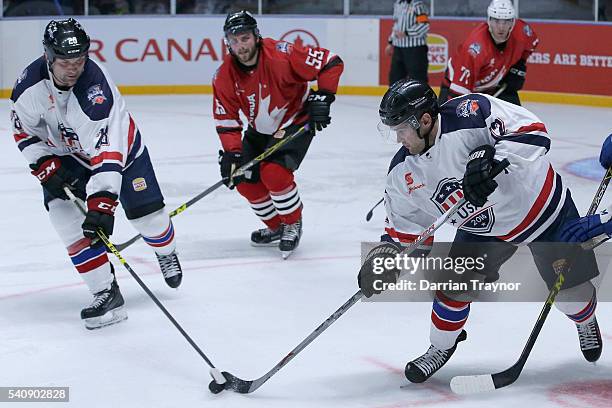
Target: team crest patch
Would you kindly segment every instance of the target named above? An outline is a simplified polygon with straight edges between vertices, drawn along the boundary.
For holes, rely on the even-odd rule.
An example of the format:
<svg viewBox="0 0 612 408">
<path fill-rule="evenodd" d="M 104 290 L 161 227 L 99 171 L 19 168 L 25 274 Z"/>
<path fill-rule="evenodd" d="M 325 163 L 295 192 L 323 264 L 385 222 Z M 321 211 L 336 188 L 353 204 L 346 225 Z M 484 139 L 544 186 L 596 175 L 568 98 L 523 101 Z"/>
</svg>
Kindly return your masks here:
<svg viewBox="0 0 612 408">
<path fill-rule="evenodd" d="M 466 99 L 457 106 L 456 111 L 457 117 L 468 117 L 472 115 L 476 115 L 479 108 L 478 101 L 476 100 Z"/>
<path fill-rule="evenodd" d="M 485 208 L 478 208 L 466 201 L 449 221 L 452 226 L 468 232 L 477 233 L 487 233 L 491 231 L 494 224 L 495 218 L 492 206 Z M 461 189 L 461 181 L 455 178 L 444 178 L 439 182 L 435 192 L 430 199 L 437 207 L 442 214 L 446 212 L 464 197 Z"/>
<path fill-rule="evenodd" d="M 526 36 L 531 37 L 533 33 L 533 32 L 529 25 L 526 24 L 523 28 L 523 30 Z"/>
<path fill-rule="evenodd" d="M 439 183 L 431 199 L 432 201 L 437 207 L 442 214 L 447 211 L 464 196 L 461 189 L 461 182 L 455 178 L 444 178 Z"/>
<path fill-rule="evenodd" d="M 148 188 L 147 187 L 146 181 L 144 178 L 140 177 L 133 180 L 132 179 L 132 183 L 134 191 L 139 192 L 144 190 Z"/>
<path fill-rule="evenodd" d="M 88 100 L 92 103 L 92 105 L 105 103 L 106 99 L 107 99 L 104 93 L 100 84 L 98 84 L 91 86 L 87 91 L 87 96 Z"/>
<path fill-rule="evenodd" d="M 463 205 L 456 215 L 461 218 L 462 222 L 458 227 L 463 231 L 479 234 L 492 232 L 491 231 L 494 224 L 495 218 L 492 205 L 477 212 L 471 213 L 470 210 L 476 210 L 471 204 Z"/>
<path fill-rule="evenodd" d="M 286 53 L 288 53 L 288 43 L 286 42 L 278 42 L 276 45 L 276 49 L 281 52 Z"/>
<path fill-rule="evenodd" d="M 474 57 L 481 53 L 481 45 L 478 43 L 472 43 L 468 48 L 468 52 Z"/>
</svg>

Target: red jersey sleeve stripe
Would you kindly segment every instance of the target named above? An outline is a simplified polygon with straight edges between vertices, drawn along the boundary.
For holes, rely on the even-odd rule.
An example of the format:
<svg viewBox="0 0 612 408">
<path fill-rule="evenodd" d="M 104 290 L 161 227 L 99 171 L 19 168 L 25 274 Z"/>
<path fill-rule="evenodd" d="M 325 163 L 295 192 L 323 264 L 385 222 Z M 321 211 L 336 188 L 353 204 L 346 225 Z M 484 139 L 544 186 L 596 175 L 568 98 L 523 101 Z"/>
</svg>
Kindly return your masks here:
<svg viewBox="0 0 612 408">
<path fill-rule="evenodd" d="M 101 163 L 106 160 L 115 160 L 121 162 L 123 162 L 123 155 L 119 152 L 103 152 L 99 155 L 94 157 L 90 160 L 90 162 L 92 166 Z"/>
<path fill-rule="evenodd" d="M 517 131 L 510 133 L 526 133 L 535 131 L 539 131 L 547 133 L 547 129 L 543 123 L 532 123 L 532 124 L 525 126 L 520 127 Z"/>
<path fill-rule="evenodd" d="M 392 228 L 388 227 L 385 230 L 387 234 L 393 238 L 397 239 L 403 243 L 411 243 L 415 241 L 418 237 L 418 235 L 412 234 L 408 234 L 399 232 Z M 421 245 L 428 246 L 432 246 L 434 241 L 434 237 L 430 235 Z"/>
<path fill-rule="evenodd" d="M 130 152 L 134 142 L 135 136 L 135 123 L 130 114 L 129 119 L 128 140 L 128 147 L 127 151 L 129 155 L 129 151 Z"/>
</svg>

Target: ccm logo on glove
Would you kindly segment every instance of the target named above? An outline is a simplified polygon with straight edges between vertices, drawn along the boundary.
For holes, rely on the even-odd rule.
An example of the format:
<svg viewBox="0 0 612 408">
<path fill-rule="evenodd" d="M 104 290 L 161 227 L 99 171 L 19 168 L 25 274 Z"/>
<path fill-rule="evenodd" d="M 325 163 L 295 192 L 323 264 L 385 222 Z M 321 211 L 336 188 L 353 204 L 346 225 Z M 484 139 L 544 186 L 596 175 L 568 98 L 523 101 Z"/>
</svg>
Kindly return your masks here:
<svg viewBox="0 0 612 408">
<path fill-rule="evenodd" d="M 56 161 L 57 159 L 54 160 L 49 160 L 45 163 L 43 163 L 47 165 L 42 169 L 39 169 L 35 174 L 36 176 L 41 182 L 47 179 L 47 178 L 55 173 L 58 167 L 57 165 L 56 167 Z"/>
</svg>

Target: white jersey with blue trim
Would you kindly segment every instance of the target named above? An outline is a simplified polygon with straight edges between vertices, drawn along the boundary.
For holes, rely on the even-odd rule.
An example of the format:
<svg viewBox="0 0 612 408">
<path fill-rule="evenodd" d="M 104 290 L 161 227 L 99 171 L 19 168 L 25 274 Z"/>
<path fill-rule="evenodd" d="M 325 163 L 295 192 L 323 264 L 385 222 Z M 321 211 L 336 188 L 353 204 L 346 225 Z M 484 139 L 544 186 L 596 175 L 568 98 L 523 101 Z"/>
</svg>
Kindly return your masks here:
<svg viewBox="0 0 612 408">
<path fill-rule="evenodd" d="M 386 182 L 385 203 L 387 214 L 385 229 L 387 235 L 399 242 L 409 242 L 463 197 L 461 185 L 469 153 L 477 147 L 486 144 L 493 146 L 496 150 L 495 159 L 500 161 L 507 158 L 511 164 L 506 171 L 495 177 L 498 186 L 483 207 L 476 207 L 466 202 L 448 222 L 453 226 L 467 232 L 479 235 L 496 237 L 515 244 L 528 243 L 534 240 L 552 224 L 561 210 L 567 195 L 560 176 L 553 169 L 546 155 L 550 147 L 550 139 L 541 120 L 526 109 L 483 94 L 470 94 L 450 100 L 441 106 L 435 143 L 428 151 L 420 155 L 410 155 L 407 149 L 402 147 L 392 160 Z M 431 245 L 433 238 L 424 244 Z"/>
<path fill-rule="evenodd" d="M 126 109 L 124 100 L 104 68 L 91 59 L 86 60 L 83 72 L 73 87 L 66 91 L 58 89 L 50 79 L 50 75 L 45 58 L 41 57 L 26 68 L 18 78 L 11 95 L 11 118 L 15 142 L 30 164 L 36 163 L 39 158 L 52 154 L 62 156 L 69 155 L 93 171 L 87 186 L 87 195 L 102 191 L 107 191 L 119 195 L 121 186 L 122 171 L 144 152 L 145 147 L 135 123 Z"/>
</svg>

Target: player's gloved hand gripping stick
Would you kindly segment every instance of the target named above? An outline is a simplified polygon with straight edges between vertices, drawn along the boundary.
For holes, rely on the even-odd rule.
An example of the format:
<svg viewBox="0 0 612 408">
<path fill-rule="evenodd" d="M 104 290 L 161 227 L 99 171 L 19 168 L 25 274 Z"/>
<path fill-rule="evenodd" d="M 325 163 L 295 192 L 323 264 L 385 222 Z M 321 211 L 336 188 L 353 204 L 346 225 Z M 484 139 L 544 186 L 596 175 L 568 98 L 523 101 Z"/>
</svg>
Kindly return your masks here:
<svg viewBox="0 0 612 408">
<path fill-rule="evenodd" d="M 260 387 L 271 377 L 296 356 L 355 304 L 358 301 L 364 296 L 361 290 L 359 290 L 300 343 L 282 359 L 270 370 L 266 374 L 255 380 L 243 380 L 225 371 L 222 373 L 226 380 L 224 384 L 220 384 L 215 378 L 209 385 L 209 390 L 215 394 L 225 390 L 230 390 L 244 394 L 253 392 Z M 403 251 L 397 255 L 409 255 L 460 209 L 466 202 L 465 198 L 461 198 L 459 201 L 420 234 L 415 241 L 407 245 Z M 505 159 L 495 166 L 490 174 L 491 178 L 495 177 L 511 164 Z"/>
<path fill-rule="evenodd" d="M 256 157 L 235 170 L 232 174 L 231 178 L 237 178 L 243 176 L 250 169 L 257 164 L 269 157 L 276 152 L 282 147 L 285 146 L 295 139 L 310 131 L 309 125 L 305 124 L 292 134 L 281 139 L 275 144 Z M 225 177 L 220 180 L 208 188 L 174 210 L 168 216 L 173 217 L 181 213 L 194 204 L 229 181 L 229 177 Z M 122 251 L 142 237 L 139 233 L 127 241 L 116 245 L 117 250 Z"/>
</svg>

